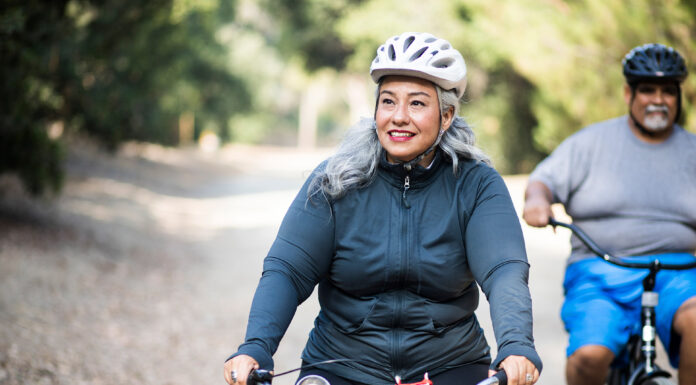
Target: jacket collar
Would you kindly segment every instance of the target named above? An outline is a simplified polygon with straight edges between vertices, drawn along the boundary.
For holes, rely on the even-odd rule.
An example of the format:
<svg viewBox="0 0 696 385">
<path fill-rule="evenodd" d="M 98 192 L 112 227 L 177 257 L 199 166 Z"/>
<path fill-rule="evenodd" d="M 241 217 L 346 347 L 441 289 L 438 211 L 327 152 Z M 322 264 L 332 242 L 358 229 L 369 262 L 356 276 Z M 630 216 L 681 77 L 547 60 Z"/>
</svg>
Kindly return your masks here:
<svg viewBox="0 0 696 385">
<path fill-rule="evenodd" d="M 427 168 L 417 165 L 413 166 L 410 171 L 406 170 L 402 164 L 390 163 L 386 157 L 386 151 L 382 150 L 379 166 L 381 172 L 377 173 L 394 186 L 400 187 L 404 184 L 404 180 L 406 176 L 410 177 L 411 188 L 415 188 L 427 184 L 430 178 L 437 174 L 442 167 L 444 162 L 442 152 L 437 148 L 431 167 Z"/>
</svg>

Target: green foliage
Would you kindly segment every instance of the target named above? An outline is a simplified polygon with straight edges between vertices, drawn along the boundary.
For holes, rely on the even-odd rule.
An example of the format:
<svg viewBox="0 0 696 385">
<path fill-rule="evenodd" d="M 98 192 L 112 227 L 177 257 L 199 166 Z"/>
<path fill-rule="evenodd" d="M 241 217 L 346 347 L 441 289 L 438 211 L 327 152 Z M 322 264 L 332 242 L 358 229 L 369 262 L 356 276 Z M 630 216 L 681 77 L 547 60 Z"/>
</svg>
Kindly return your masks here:
<svg viewBox="0 0 696 385">
<path fill-rule="evenodd" d="M 298 56 L 307 70 L 314 71 L 324 67 L 330 67 L 340 70 L 344 68 L 346 58 L 352 53 L 352 48 L 339 38 L 334 26 L 350 8 L 362 2 L 361 0 L 261 0 L 262 5 L 273 18 L 282 23 L 275 44 L 281 53 L 290 58 Z"/>
<path fill-rule="evenodd" d="M 509 63 L 502 62 L 488 71 L 488 83 L 485 89 L 485 94 L 478 95 L 468 108 L 470 122 L 474 125 L 480 144 L 492 158 L 497 169 L 505 173 L 528 173 L 545 155 L 536 149 L 532 137 L 532 130 L 538 123 L 537 117 L 532 110 L 531 96 L 535 93 L 534 86 L 524 77 L 519 74 Z"/>
<path fill-rule="evenodd" d="M 526 173 L 566 137 L 589 123 L 626 113 L 622 92 L 621 58 L 634 46 L 655 41 L 676 47 L 685 57 L 690 69 L 696 61 L 696 3 L 688 0 L 345 0 L 156 0 L 145 2 L 130 0 L 5 0 L 0 7 L 0 86 L 5 97 L 0 103 L 0 172 L 17 171 L 34 192 L 60 187 L 60 144 L 47 136 L 47 127 L 60 123 L 66 131 L 90 133 L 111 149 L 130 139 L 176 145 L 183 138 L 179 127 L 182 117 L 195 122 L 195 134 L 213 130 L 223 139 L 262 143 L 295 143 L 300 107 L 314 87 L 322 88 L 317 118 L 321 144 L 331 144 L 339 126 L 349 125 L 347 114 L 365 113 L 358 94 L 370 92 L 352 88 L 348 97 L 347 85 L 370 84 L 368 69 L 377 48 L 386 38 L 407 31 L 426 31 L 449 40 L 467 60 L 469 84 L 462 111 L 501 173 Z M 683 85 L 686 128 L 696 132 L 696 121 L 688 116 L 696 102 L 696 76 L 690 76 Z"/>
<path fill-rule="evenodd" d="M 621 58 L 634 46 L 648 42 L 661 42 L 675 47 L 686 56 L 688 64 L 696 62 L 694 15 L 696 8 L 693 2 L 673 0 L 544 0 L 435 0 L 431 1 L 403 0 L 328 1 L 324 0 L 282 1 L 258 0 L 282 27 L 267 37 L 285 57 L 298 57 L 308 71 L 315 71 L 320 65 L 365 75 L 377 47 L 388 37 L 406 31 L 427 31 L 447 39 L 463 53 L 469 68 L 469 90 L 462 111 L 475 128 L 481 144 L 492 156 L 499 171 L 517 173 L 530 171 L 539 160 L 555 148 L 564 138 L 588 124 L 626 113 L 626 106 L 622 94 Z M 696 77 L 691 76 L 684 85 L 685 112 L 695 104 Z M 696 123 L 691 120 L 687 125 L 693 131 Z"/>
<path fill-rule="evenodd" d="M 61 166 L 63 158 L 62 150 L 58 143 L 49 139 L 44 129 L 34 124 L 29 124 L 24 127 L 0 133 L 0 173 L 8 171 L 16 172 L 29 192 L 36 195 L 44 194 L 47 190 L 58 193 L 62 187 L 64 175 Z"/>
<path fill-rule="evenodd" d="M 689 36 L 694 36 L 693 5 L 688 12 L 685 4 L 678 1 L 630 0 L 580 0 L 571 2 L 555 1 L 540 2 L 528 0 L 522 1 L 503 0 L 495 2 L 479 1 L 466 1 L 474 10 L 473 27 L 487 37 L 486 42 L 508 60 L 519 74 L 529 80 L 534 89 L 529 102 L 539 124 L 533 131 L 534 140 L 539 149 L 548 154 L 566 137 L 585 125 L 625 113 L 626 107 L 622 94 L 623 77 L 621 71 L 621 59 L 634 46 L 649 42 L 659 42 L 673 46 L 685 55 L 688 63 L 696 62 L 694 41 Z M 686 104 L 693 105 L 694 99 L 693 76 L 684 87 Z"/>
<path fill-rule="evenodd" d="M 234 20 L 234 1 L 208 0 L 202 3 L 183 0 L 156 0 L 145 2 L 129 0 L 34 1 L 25 2 L 8 1 L 0 9 L 0 53 L 3 96 L 3 106 L 1 139 L 4 146 L 19 146 L 2 152 L 0 171 L 18 171 L 32 192 L 41 193 L 46 185 L 56 190 L 60 185 L 61 173 L 59 143 L 47 138 L 46 127 L 55 120 L 64 123 L 67 131 L 89 133 L 112 150 L 125 140 L 142 140 L 174 145 L 180 141 L 179 120 L 183 113 L 195 117 L 196 127 L 216 127 L 223 140 L 228 133 L 227 124 L 233 115 L 249 108 L 249 93 L 244 82 L 229 68 L 226 48 L 215 39 L 219 27 Z M 31 163 L 25 155 L 31 153 Z"/>
<path fill-rule="evenodd" d="M 447 39 L 463 54 L 467 63 L 469 84 L 462 113 L 473 127 L 480 144 L 493 160 L 499 170 L 506 173 L 528 172 L 543 155 L 535 149 L 531 133 L 537 122 L 536 117 L 532 115 L 531 103 L 535 88 L 511 63 L 511 59 L 482 31 L 478 24 L 489 21 L 480 20 L 477 15 L 482 11 L 474 1 L 435 1 L 431 2 L 387 0 L 368 2 L 348 13 L 337 27 L 342 37 L 355 47 L 355 54 L 350 58 L 349 67 L 357 72 L 367 73 L 377 47 L 388 37 L 407 31 L 425 31 Z M 375 28 L 364 28 L 366 24 Z"/>
<path fill-rule="evenodd" d="M 12 171 L 18 174 L 29 191 L 39 195 L 46 190 L 59 191 L 63 178 L 60 166 L 62 157 L 59 145 L 47 137 L 46 127 L 52 121 L 58 119 L 62 105 L 62 99 L 53 86 L 56 76 L 57 48 L 61 36 L 70 32 L 71 26 L 64 16 L 66 1 L 56 1 L 45 4 L 33 2 L 6 1 L 0 9 L 0 92 L 3 96 L 0 105 L 0 172 Z"/>
<path fill-rule="evenodd" d="M 82 129 L 93 134 L 112 147 L 127 139 L 161 142 L 167 144 L 177 144 L 179 139 L 178 120 L 182 112 L 193 112 L 198 126 L 210 126 L 225 127 L 231 115 L 248 107 L 248 92 L 242 82 L 226 68 L 226 49 L 214 39 L 216 30 L 225 20 L 220 19 L 221 14 L 230 17 L 229 12 L 217 13 L 218 4 L 208 7 L 176 7 L 173 13 L 171 0 L 159 0 L 142 3 L 113 0 L 83 8 L 80 13 L 93 15 L 92 19 L 81 31 L 76 40 L 77 52 L 68 59 L 70 65 L 66 67 L 66 79 L 75 90 L 68 101 L 82 120 Z M 128 31 L 129 38 L 125 38 L 124 31 Z M 227 130 L 220 130 L 220 134 L 225 135 Z"/>
<path fill-rule="evenodd" d="M 447 39 L 458 48 L 462 48 L 462 38 L 467 32 L 467 27 L 458 16 L 463 13 L 456 3 L 451 1 L 390 0 L 368 1 L 347 10 L 344 16 L 335 27 L 341 39 L 354 48 L 354 54 L 348 59 L 348 69 L 360 73 L 367 73 L 379 45 L 391 36 L 397 35 L 407 31 L 422 32 L 428 32 Z M 466 58 L 466 50 L 461 50 L 465 53 Z"/>
</svg>

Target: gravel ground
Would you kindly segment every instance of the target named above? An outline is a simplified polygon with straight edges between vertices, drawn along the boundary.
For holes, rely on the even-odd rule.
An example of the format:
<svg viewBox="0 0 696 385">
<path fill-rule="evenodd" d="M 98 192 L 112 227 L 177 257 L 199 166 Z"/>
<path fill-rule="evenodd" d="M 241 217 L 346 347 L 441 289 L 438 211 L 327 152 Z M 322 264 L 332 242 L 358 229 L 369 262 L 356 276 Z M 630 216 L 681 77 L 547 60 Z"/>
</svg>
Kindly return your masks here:
<svg viewBox="0 0 696 385">
<path fill-rule="evenodd" d="M 14 177 L 0 176 L 0 385 L 35 384 L 222 384 L 222 362 L 242 340 L 251 297 L 260 273 L 262 259 L 271 243 L 284 212 L 309 171 L 330 152 L 326 150 L 303 153 L 287 149 L 233 146 L 211 155 L 196 149 L 167 149 L 150 145 L 127 145 L 116 155 L 103 154 L 87 143 L 72 143 L 67 160 L 67 181 L 61 197 L 34 200 L 27 197 Z M 536 341 L 546 367 L 539 384 L 563 384 L 565 336 L 558 315 L 562 294 L 560 290 L 568 233 L 524 228 L 532 268 L 530 283 L 534 304 Z M 276 369 L 280 371 L 295 368 L 317 309 L 315 297 L 302 304 L 276 355 Z M 525 176 L 506 177 L 515 205 L 520 209 Z M 484 300 L 478 312 L 490 341 L 493 341 Z M 275 380 L 277 385 L 292 385 L 293 375 Z"/>
<path fill-rule="evenodd" d="M 154 146 L 128 145 L 117 155 L 103 154 L 84 142 L 72 146 L 67 161 L 67 182 L 61 197 L 38 200 L 28 199 L 15 179 L 5 175 L 0 180 L 0 384 L 187 384 L 222 383 L 221 363 L 242 338 L 251 295 L 259 274 L 261 260 L 283 213 L 304 175 L 277 175 L 271 180 L 245 172 L 258 149 L 239 147 L 226 150 L 213 157 L 194 149 L 170 150 Z M 310 163 L 321 155 L 294 157 L 295 164 L 284 162 L 284 169 Z M 279 169 L 274 174 L 287 174 L 287 170 Z"/>
</svg>

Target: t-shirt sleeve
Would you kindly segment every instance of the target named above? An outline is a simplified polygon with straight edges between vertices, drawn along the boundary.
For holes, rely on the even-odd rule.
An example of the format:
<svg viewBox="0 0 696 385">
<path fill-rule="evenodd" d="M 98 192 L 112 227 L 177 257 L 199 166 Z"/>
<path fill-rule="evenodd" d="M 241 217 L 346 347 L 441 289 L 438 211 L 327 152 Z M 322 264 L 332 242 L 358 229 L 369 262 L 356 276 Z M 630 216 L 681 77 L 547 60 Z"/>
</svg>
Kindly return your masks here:
<svg viewBox="0 0 696 385">
<path fill-rule="evenodd" d="M 571 136 L 561 143 L 550 155 L 537 165 L 534 171 L 530 174 L 529 181 L 538 181 L 543 183 L 549 188 L 553 195 L 553 203 L 561 203 L 566 204 L 573 194 L 582 184 L 587 177 L 592 157 L 592 152 L 593 148 L 590 135 L 581 131 Z"/>
</svg>

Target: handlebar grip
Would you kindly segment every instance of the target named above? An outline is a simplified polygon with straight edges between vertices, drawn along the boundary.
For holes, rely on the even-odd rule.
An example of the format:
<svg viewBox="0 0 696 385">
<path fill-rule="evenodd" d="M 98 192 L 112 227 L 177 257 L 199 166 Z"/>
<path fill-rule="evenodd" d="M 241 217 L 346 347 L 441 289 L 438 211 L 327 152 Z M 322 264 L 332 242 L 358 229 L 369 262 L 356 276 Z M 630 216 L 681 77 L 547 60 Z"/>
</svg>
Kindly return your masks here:
<svg viewBox="0 0 696 385">
<path fill-rule="evenodd" d="M 499 370 L 497 373 L 483 381 L 478 383 L 478 385 L 507 385 L 507 376 L 504 370 Z"/>
<path fill-rule="evenodd" d="M 494 377 L 498 379 L 498 384 L 501 385 L 507 385 L 507 376 L 505 371 L 504 370 L 500 370 L 492 377 Z"/>
<path fill-rule="evenodd" d="M 247 381 L 247 385 L 271 385 L 273 374 L 272 372 L 264 369 L 255 369 L 250 372 Z"/>
<path fill-rule="evenodd" d="M 548 222 L 548 224 L 554 227 L 558 226 L 560 222 L 559 222 L 553 217 L 549 217 Z"/>
</svg>

